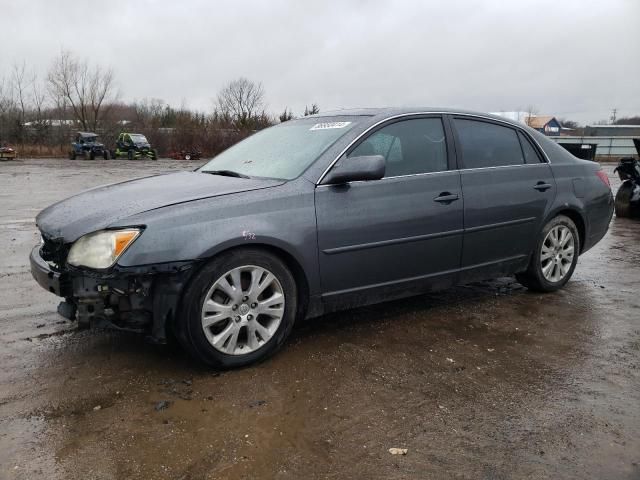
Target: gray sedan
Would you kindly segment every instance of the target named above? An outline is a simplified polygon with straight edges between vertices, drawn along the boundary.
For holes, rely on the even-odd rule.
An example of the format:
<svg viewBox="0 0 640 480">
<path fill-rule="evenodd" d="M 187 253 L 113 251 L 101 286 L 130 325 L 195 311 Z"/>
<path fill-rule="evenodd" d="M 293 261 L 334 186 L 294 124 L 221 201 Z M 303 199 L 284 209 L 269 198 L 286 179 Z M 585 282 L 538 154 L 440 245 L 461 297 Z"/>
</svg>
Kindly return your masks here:
<svg viewBox="0 0 640 480">
<path fill-rule="evenodd" d="M 607 177 L 598 164 L 578 159 L 527 126 L 484 114 L 440 109 L 367 109 L 331 112 L 286 122 L 259 132 L 227 150 L 197 170 L 143 178 L 90 190 L 48 207 L 36 217 L 43 241 L 31 252 L 31 270 L 39 285 L 64 299 L 57 310 L 83 326 L 110 327 L 144 334 L 160 344 L 174 337 L 199 360 L 218 368 L 238 367 L 266 358 L 282 345 L 297 319 L 319 316 L 329 311 L 374 303 L 497 276 L 515 275 L 522 284 L 537 292 L 551 292 L 563 287 L 572 275 L 579 257 L 605 235 L 614 209 Z"/>
</svg>

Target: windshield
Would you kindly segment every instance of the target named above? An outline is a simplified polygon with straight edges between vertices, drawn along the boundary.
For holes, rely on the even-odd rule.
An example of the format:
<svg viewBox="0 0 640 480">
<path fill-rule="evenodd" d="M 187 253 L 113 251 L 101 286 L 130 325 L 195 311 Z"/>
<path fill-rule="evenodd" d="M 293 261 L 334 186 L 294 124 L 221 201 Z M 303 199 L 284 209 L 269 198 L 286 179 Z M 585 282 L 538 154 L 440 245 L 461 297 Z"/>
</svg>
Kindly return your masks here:
<svg viewBox="0 0 640 480">
<path fill-rule="evenodd" d="M 133 142 L 137 144 L 142 143 L 149 143 L 144 135 L 138 134 L 132 134 L 130 136 Z"/>
<path fill-rule="evenodd" d="M 253 177 L 266 177 L 290 180 L 298 176 L 338 139 L 356 125 L 358 117 L 323 117 L 321 118 L 291 120 L 258 132 L 221 153 L 205 165 L 199 170 L 206 172 L 226 170 Z"/>
</svg>

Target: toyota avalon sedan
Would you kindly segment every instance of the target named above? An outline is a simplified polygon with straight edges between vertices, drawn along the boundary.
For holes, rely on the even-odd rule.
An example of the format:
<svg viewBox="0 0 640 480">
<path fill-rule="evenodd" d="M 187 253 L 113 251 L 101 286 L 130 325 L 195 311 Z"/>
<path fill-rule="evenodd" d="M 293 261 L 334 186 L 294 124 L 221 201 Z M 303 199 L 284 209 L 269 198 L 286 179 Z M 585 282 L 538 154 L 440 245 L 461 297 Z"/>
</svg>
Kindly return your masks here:
<svg viewBox="0 0 640 480">
<path fill-rule="evenodd" d="M 595 245 L 606 233 L 614 208 L 607 176 L 597 163 L 578 159 L 537 132 L 521 124 L 485 114 L 445 109 L 369 109 L 340 111 L 288 121 L 259 132 L 228 149 L 197 170 L 151 176 L 89 190 L 48 207 L 36 217 L 43 241 L 31 251 L 31 271 L 39 285 L 64 299 L 57 311 L 83 326 L 106 327 L 146 334 L 159 344 L 174 336 L 196 359 L 218 368 L 240 367 L 270 356 L 283 344 L 297 319 L 320 316 L 327 312 L 442 289 L 462 283 L 512 274 L 533 292 L 552 292 L 563 287 L 572 276 L 580 255 Z"/>
</svg>

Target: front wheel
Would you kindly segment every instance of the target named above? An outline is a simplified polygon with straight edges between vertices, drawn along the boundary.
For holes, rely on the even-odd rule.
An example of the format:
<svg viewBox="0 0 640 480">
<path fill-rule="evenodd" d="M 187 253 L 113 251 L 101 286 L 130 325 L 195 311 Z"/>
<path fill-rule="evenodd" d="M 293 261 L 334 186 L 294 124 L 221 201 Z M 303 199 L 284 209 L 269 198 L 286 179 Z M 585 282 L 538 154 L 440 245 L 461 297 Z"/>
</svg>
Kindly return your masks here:
<svg viewBox="0 0 640 480">
<path fill-rule="evenodd" d="M 129 160 L 134 160 L 135 156 L 135 154 L 133 150 L 129 150 L 127 155 Z"/>
<path fill-rule="evenodd" d="M 231 368 L 243 366 L 263 360 L 279 349 L 289 334 L 294 324 L 297 310 L 297 289 L 293 275 L 282 261 L 271 253 L 256 249 L 244 249 L 229 252 L 213 259 L 197 273 L 183 295 L 177 329 L 179 339 L 195 358 L 215 368 Z"/>
<path fill-rule="evenodd" d="M 543 229 L 537 242 L 528 267 L 526 271 L 516 275 L 517 280 L 529 289 L 540 292 L 553 292 L 563 287 L 571 277 L 575 269 L 580 249 L 580 238 L 575 224 L 570 218 L 563 215 L 559 215 L 548 222 Z"/>
</svg>

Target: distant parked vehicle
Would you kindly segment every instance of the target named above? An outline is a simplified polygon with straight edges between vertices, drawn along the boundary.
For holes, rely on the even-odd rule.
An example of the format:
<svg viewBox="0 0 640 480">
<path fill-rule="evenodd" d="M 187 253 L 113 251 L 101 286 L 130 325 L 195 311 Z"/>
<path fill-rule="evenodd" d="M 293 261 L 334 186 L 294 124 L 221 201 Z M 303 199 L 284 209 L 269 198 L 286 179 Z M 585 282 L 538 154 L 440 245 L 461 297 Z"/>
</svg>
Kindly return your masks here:
<svg viewBox="0 0 640 480">
<path fill-rule="evenodd" d="M 640 161 L 632 157 L 627 157 L 620 160 L 615 170 L 622 181 L 622 184 L 618 190 L 615 199 L 615 212 L 618 217 L 640 217 Z M 640 155 L 640 139 L 634 139 L 634 143 Z"/>
<path fill-rule="evenodd" d="M 131 160 L 143 158 L 148 158 L 153 160 L 157 160 L 157 154 L 156 150 L 152 149 L 150 144 L 144 135 L 135 133 L 120 133 L 116 142 L 116 149 L 110 153 L 112 158 L 125 157 Z"/>
<path fill-rule="evenodd" d="M 15 150 L 7 145 L 5 145 L 0 147 L 0 160 L 4 160 L 13 159 L 17 158 L 17 154 Z"/>
<path fill-rule="evenodd" d="M 105 148 L 104 144 L 99 142 L 97 134 L 90 132 L 78 132 L 74 140 L 71 145 L 71 149 L 69 152 L 69 159 L 74 160 L 79 157 L 89 160 L 93 160 L 98 157 L 109 159 L 110 155 L 108 150 Z"/>
<path fill-rule="evenodd" d="M 196 160 L 201 159 L 202 153 L 199 149 L 191 147 L 190 149 L 171 152 L 169 155 L 170 158 L 178 160 Z"/>
</svg>

